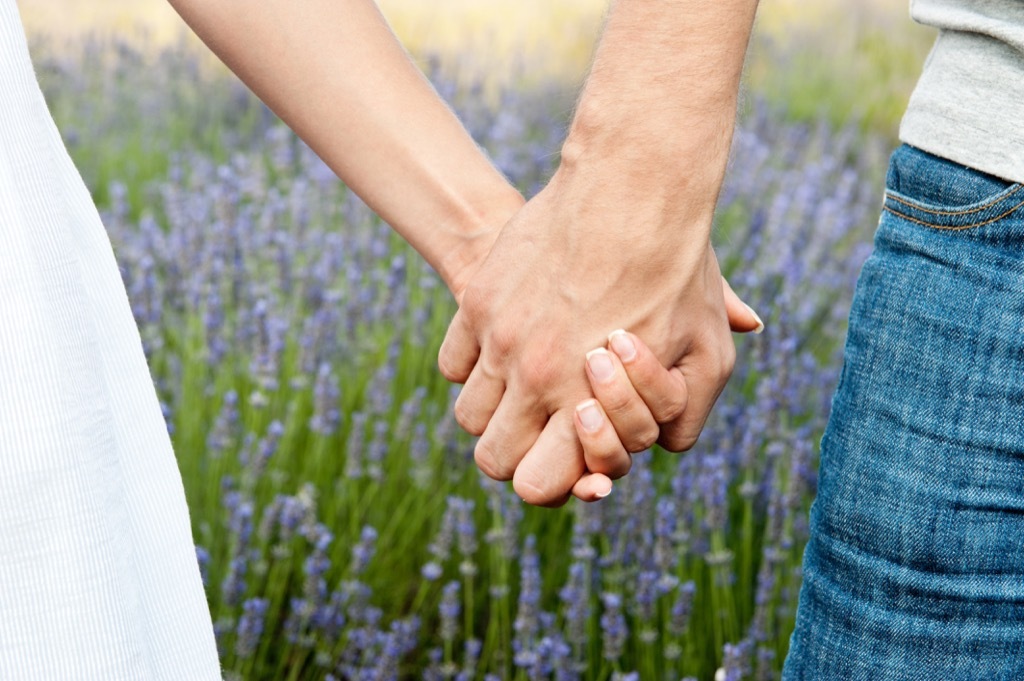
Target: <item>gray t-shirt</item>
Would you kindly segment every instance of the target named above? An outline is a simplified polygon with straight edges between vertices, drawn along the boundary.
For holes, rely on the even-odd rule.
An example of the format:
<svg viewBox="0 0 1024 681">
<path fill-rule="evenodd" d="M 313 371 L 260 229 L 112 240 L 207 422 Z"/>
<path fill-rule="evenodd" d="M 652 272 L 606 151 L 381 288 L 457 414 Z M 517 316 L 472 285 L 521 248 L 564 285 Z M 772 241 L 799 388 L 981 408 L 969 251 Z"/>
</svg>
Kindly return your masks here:
<svg viewBox="0 0 1024 681">
<path fill-rule="evenodd" d="M 941 29 L 939 35 L 926 61 L 923 73 L 914 91 L 900 127 L 900 138 L 903 142 L 984 172 L 1016 182 L 1024 182 L 1024 0 L 911 0 L 911 14 L 915 21 Z"/>
</svg>

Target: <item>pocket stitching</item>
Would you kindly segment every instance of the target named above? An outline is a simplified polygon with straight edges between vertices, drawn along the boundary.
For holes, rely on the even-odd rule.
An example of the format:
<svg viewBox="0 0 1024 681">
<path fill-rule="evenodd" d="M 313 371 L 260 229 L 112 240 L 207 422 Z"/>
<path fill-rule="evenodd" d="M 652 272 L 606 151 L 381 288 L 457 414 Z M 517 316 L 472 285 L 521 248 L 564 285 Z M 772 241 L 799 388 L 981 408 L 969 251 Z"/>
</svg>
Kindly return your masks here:
<svg viewBox="0 0 1024 681">
<path fill-rule="evenodd" d="M 1008 216 L 1017 210 L 1024 206 L 1024 201 L 1022 201 L 1001 214 L 979 223 L 974 223 L 966 225 L 949 226 L 941 225 L 937 225 L 920 220 L 895 210 L 888 206 L 884 206 L 883 209 L 899 217 L 929 228 L 952 231 L 959 231 L 983 226 L 1000 220 Z M 972 210 L 967 212 L 976 212 Z"/>
<path fill-rule="evenodd" d="M 909 201 L 896 196 L 891 190 L 886 190 L 887 198 L 904 205 L 915 210 L 935 215 L 950 216 L 966 215 L 984 210 L 999 202 L 1004 200 L 1012 196 L 1024 188 L 1024 184 L 1017 184 L 1006 189 L 984 204 L 962 210 L 952 211 L 944 211 L 931 209 L 922 204 Z M 1024 204 L 1018 204 L 1010 212 Z M 898 215 L 903 215 L 895 211 L 892 211 Z"/>
</svg>

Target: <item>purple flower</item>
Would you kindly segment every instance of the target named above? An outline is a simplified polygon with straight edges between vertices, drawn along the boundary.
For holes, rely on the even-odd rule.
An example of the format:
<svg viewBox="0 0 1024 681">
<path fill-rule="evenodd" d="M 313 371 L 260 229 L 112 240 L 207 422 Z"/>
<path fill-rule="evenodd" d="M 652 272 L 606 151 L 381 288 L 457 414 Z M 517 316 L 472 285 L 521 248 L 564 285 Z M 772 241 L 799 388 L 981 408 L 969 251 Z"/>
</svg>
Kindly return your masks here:
<svg viewBox="0 0 1024 681">
<path fill-rule="evenodd" d="M 320 435 L 328 436 L 334 433 L 340 421 L 340 412 L 339 408 L 340 396 L 340 389 L 329 362 L 324 361 L 319 365 L 314 386 L 314 410 L 309 422 L 309 429 Z"/>
<path fill-rule="evenodd" d="M 600 620 L 602 635 L 602 654 L 605 659 L 611 662 L 616 662 L 623 654 L 628 632 L 626 621 L 622 611 L 622 598 L 617 594 L 605 591 L 601 596 L 601 601 L 604 607 Z"/>
<path fill-rule="evenodd" d="M 450 642 L 454 640 L 459 631 L 458 620 L 461 613 L 460 586 L 459 581 L 449 581 L 444 588 L 439 610 L 441 620 L 440 627 L 440 636 L 443 641 Z"/>
<path fill-rule="evenodd" d="M 375 553 L 378 535 L 376 530 L 372 527 L 367 525 L 362 528 L 359 542 L 354 545 L 352 551 L 352 561 L 350 567 L 351 574 L 358 576 L 364 571 Z"/>
<path fill-rule="evenodd" d="M 587 567 L 583 562 L 577 561 L 570 565 L 568 580 L 565 586 L 559 592 L 560 599 L 563 603 L 567 641 L 573 648 L 578 662 L 582 662 L 582 657 L 586 649 L 587 639 L 587 627 L 590 617 L 590 586 L 587 579 Z"/>
<path fill-rule="evenodd" d="M 235 646 L 235 654 L 240 658 L 244 659 L 249 657 L 257 650 L 263 631 L 264 619 L 269 602 L 263 598 L 250 598 L 243 603 L 243 613 L 239 621 Z"/>
<path fill-rule="evenodd" d="M 233 447 L 237 437 L 236 427 L 238 423 L 237 394 L 234 390 L 229 390 L 224 395 L 221 410 L 215 422 L 213 429 L 207 439 L 207 450 L 212 457 L 217 457 L 227 450 Z"/>
<path fill-rule="evenodd" d="M 693 604 L 696 588 L 693 581 L 688 581 L 679 586 L 676 597 L 670 611 L 670 617 L 668 631 L 673 638 L 681 638 L 687 629 L 692 611 Z"/>
</svg>

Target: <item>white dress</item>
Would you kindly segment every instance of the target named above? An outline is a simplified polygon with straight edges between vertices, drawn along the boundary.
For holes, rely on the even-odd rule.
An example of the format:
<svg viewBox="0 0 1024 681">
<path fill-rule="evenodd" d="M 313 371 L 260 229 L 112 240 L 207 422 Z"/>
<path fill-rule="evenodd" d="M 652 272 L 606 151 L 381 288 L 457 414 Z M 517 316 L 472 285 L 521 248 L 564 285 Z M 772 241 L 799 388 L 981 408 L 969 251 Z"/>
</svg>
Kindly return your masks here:
<svg viewBox="0 0 1024 681">
<path fill-rule="evenodd" d="M 181 478 L 112 248 L 89 194 L 62 143 L 35 78 L 15 0 L 0 0 L 0 679 L 20 681 L 59 679 L 110 681 L 125 679 L 209 680 L 221 678 L 211 621 L 199 574 Z"/>
</svg>

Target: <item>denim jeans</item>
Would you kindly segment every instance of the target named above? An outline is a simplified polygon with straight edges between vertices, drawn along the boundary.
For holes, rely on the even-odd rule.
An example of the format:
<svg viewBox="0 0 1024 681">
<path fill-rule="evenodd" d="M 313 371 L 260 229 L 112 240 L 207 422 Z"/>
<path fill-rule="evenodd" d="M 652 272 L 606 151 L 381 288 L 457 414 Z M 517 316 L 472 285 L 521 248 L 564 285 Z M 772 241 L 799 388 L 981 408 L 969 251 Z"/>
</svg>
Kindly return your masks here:
<svg viewBox="0 0 1024 681">
<path fill-rule="evenodd" d="M 858 279 L 850 318 L 843 369 L 821 445 L 819 491 L 811 511 L 811 535 L 803 558 L 803 577 L 796 622 L 783 675 L 784 681 L 1007 681 L 1024 679 L 1024 186 L 995 178 L 904 145 L 891 156 L 882 216 L 875 235 L 874 248 Z"/>
</svg>

